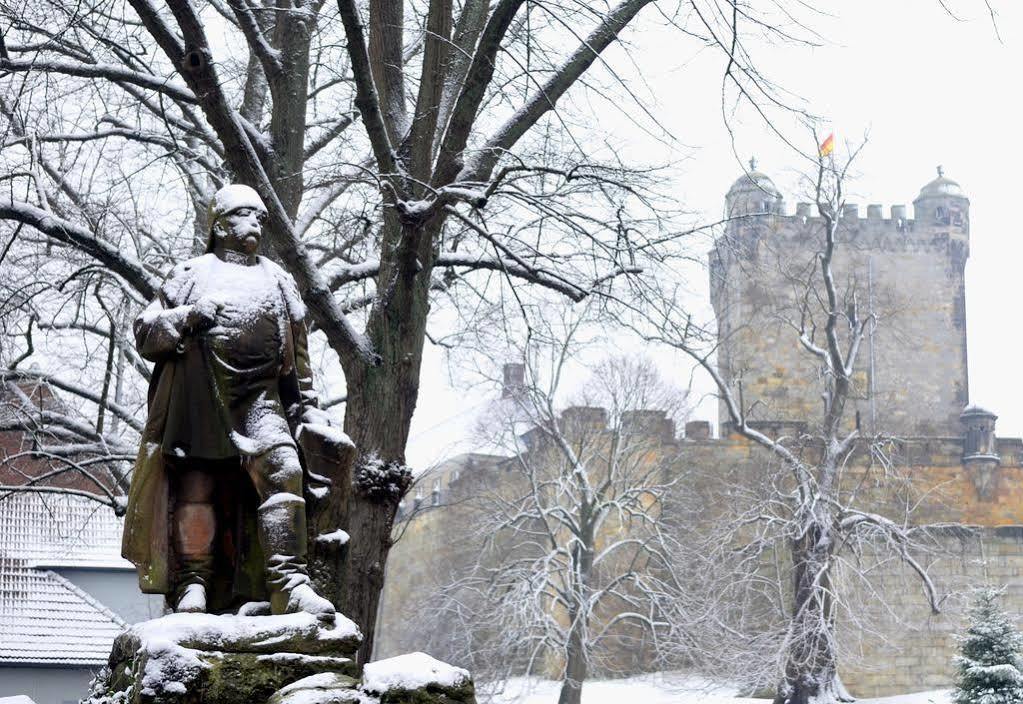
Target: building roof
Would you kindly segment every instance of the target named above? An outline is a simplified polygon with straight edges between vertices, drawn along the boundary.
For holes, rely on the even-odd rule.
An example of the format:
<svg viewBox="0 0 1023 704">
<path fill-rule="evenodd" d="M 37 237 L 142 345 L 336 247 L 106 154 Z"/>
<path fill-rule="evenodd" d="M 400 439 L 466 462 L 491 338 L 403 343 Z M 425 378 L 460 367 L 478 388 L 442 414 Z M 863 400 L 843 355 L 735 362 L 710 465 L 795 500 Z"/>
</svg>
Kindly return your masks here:
<svg viewBox="0 0 1023 704">
<path fill-rule="evenodd" d="M 756 160 L 751 158 L 749 171 L 740 176 L 732 185 L 726 195 L 730 198 L 743 194 L 752 194 L 762 198 L 764 195 L 779 199 L 783 196 L 768 175 L 756 169 Z"/>
<path fill-rule="evenodd" d="M 960 415 L 960 419 L 966 419 L 972 417 L 984 417 L 993 419 L 997 419 L 997 415 L 989 410 L 976 404 L 971 404 L 966 406 Z"/>
<path fill-rule="evenodd" d="M 61 567 L 132 568 L 131 564 L 120 556 L 123 519 L 117 517 L 109 506 L 79 495 L 45 492 L 19 491 L 8 494 L 0 487 L 0 535 L 5 536 L 0 549 L 0 561 L 7 557 L 24 561 L 28 567 Z"/>
<path fill-rule="evenodd" d="M 79 588 L 53 572 L 28 569 L 0 569 L 0 664 L 104 665 L 107 661 L 113 640 L 127 625 L 123 620 Z"/>
<path fill-rule="evenodd" d="M 769 176 L 756 169 L 756 159 L 751 159 L 748 170 L 733 183 L 726 195 L 725 201 L 727 217 L 735 217 L 759 214 L 783 214 L 783 197 Z"/>
<path fill-rule="evenodd" d="M 57 493 L 20 492 L 5 494 L 0 487 L 0 534 L 4 538 L 0 546 L 0 664 L 105 665 L 113 639 L 127 626 L 123 620 L 102 604 L 47 567 L 123 568 L 131 566 L 119 556 L 122 524 L 110 508 L 84 497 Z"/>
</svg>

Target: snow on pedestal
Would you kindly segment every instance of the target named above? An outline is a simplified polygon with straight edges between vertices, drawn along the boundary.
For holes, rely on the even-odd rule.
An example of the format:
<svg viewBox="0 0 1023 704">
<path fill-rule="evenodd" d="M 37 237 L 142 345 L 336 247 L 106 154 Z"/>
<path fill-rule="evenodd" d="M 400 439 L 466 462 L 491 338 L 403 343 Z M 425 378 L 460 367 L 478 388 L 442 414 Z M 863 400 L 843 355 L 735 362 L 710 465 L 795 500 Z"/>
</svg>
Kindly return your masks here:
<svg viewBox="0 0 1023 704">
<path fill-rule="evenodd" d="M 470 677 L 467 670 L 449 665 L 421 652 L 416 652 L 366 664 L 364 668 L 361 688 L 366 691 L 380 693 L 395 689 L 413 690 L 427 687 L 431 685 L 452 689 L 459 688 L 469 681 Z"/>
<path fill-rule="evenodd" d="M 361 682 L 354 658 L 362 637 L 357 625 L 339 613 L 330 626 L 305 613 L 271 616 L 240 616 L 177 613 L 135 625 L 116 638 L 107 669 L 94 682 L 92 694 L 85 704 L 475 704 L 474 688 L 468 671 L 442 663 L 424 653 L 415 653 L 366 664 Z"/>
<path fill-rule="evenodd" d="M 356 680 L 331 673 L 323 673 L 301 679 L 283 688 L 272 696 L 267 704 L 378 704 L 380 700 L 368 696 L 358 690 Z"/>
<path fill-rule="evenodd" d="M 467 671 L 439 661 L 423 653 L 417 652 L 367 664 L 364 668 L 361 683 L 339 675 L 326 673 L 306 677 L 283 688 L 270 699 L 268 704 L 475 704 L 474 687 Z"/>
<path fill-rule="evenodd" d="M 430 702 L 475 704 L 474 686 L 467 670 L 449 665 L 421 652 L 416 652 L 370 663 L 364 666 L 362 681 L 359 687 L 363 692 L 377 696 L 382 704 L 417 704 Z"/>
<path fill-rule="evenodd" d="M 358 626 L 338 613 L 334 624 L 326 625 L 307 613 L 272 616 L 225 616 L 179 613 L 134 625 L 116 639 L 106 672 L 95 682 L 91 704 L 259 704 L 288 684 L 314 674 L 331 673 L 352 677 L 359 671 L 353 659 L 362 638 Z"/>
</svg>

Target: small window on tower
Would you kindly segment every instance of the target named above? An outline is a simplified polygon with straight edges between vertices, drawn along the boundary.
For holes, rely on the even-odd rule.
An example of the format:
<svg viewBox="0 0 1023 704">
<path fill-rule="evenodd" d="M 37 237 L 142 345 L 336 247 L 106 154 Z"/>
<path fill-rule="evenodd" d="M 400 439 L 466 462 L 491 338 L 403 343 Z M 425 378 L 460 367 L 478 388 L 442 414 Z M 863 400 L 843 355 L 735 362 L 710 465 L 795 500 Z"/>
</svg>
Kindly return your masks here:
<svg viewBox="0 0 1023 704">
<path fill-rule="evenodd" d="M 940 206 L 935 209 L 935 219 L 936 223 L 946 225 L 951 224 L 950 212 L 947 208 Z"/>
</svg>

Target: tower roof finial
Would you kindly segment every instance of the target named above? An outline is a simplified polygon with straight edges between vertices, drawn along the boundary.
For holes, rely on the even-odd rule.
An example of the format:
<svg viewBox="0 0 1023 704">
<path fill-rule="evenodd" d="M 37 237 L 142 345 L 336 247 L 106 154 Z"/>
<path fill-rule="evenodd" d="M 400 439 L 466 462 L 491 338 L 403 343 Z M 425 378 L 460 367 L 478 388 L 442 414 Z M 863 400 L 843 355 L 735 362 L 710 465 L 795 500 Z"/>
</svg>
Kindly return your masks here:
<svg viewBox="0 0 1023 704">
<path fill-rule="evenodd" d="M 751 156 L 749 163 L 750 169 L 751 171 L 755 171 L 757 166 L 757 161 L 755 156 Z"/>
<path fill-rule="evenodd" d="M 939 178 L 944 176 L 944 170 L 942 165 L 938 165 L 937 168 L 937 174 Z"/>
</svg>

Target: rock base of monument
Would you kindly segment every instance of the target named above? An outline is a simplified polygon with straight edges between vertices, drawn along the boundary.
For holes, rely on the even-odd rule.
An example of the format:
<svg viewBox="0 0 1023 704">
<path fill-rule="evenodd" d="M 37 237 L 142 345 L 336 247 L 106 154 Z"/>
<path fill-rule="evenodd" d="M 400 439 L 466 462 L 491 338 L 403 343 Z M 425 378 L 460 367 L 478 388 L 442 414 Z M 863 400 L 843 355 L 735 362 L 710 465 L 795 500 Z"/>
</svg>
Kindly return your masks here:
<svg viewBox="0 0 1023 704">
<path fill-rule="evenodd" d="M 334 624 L 326 625 L 307 613 L 278 616 L 221 616 L 201 614 L 173 614 L 132 626 L 116 640 L 107 666 L 94 682 L 87 704 L 475 704 L 473 684 L 466 671 L 439 662 L 421 652 L 368 664 L 361 673 L 353 659 L 362 639 L 358 627 L 339 613 Z"/>
</svg>

